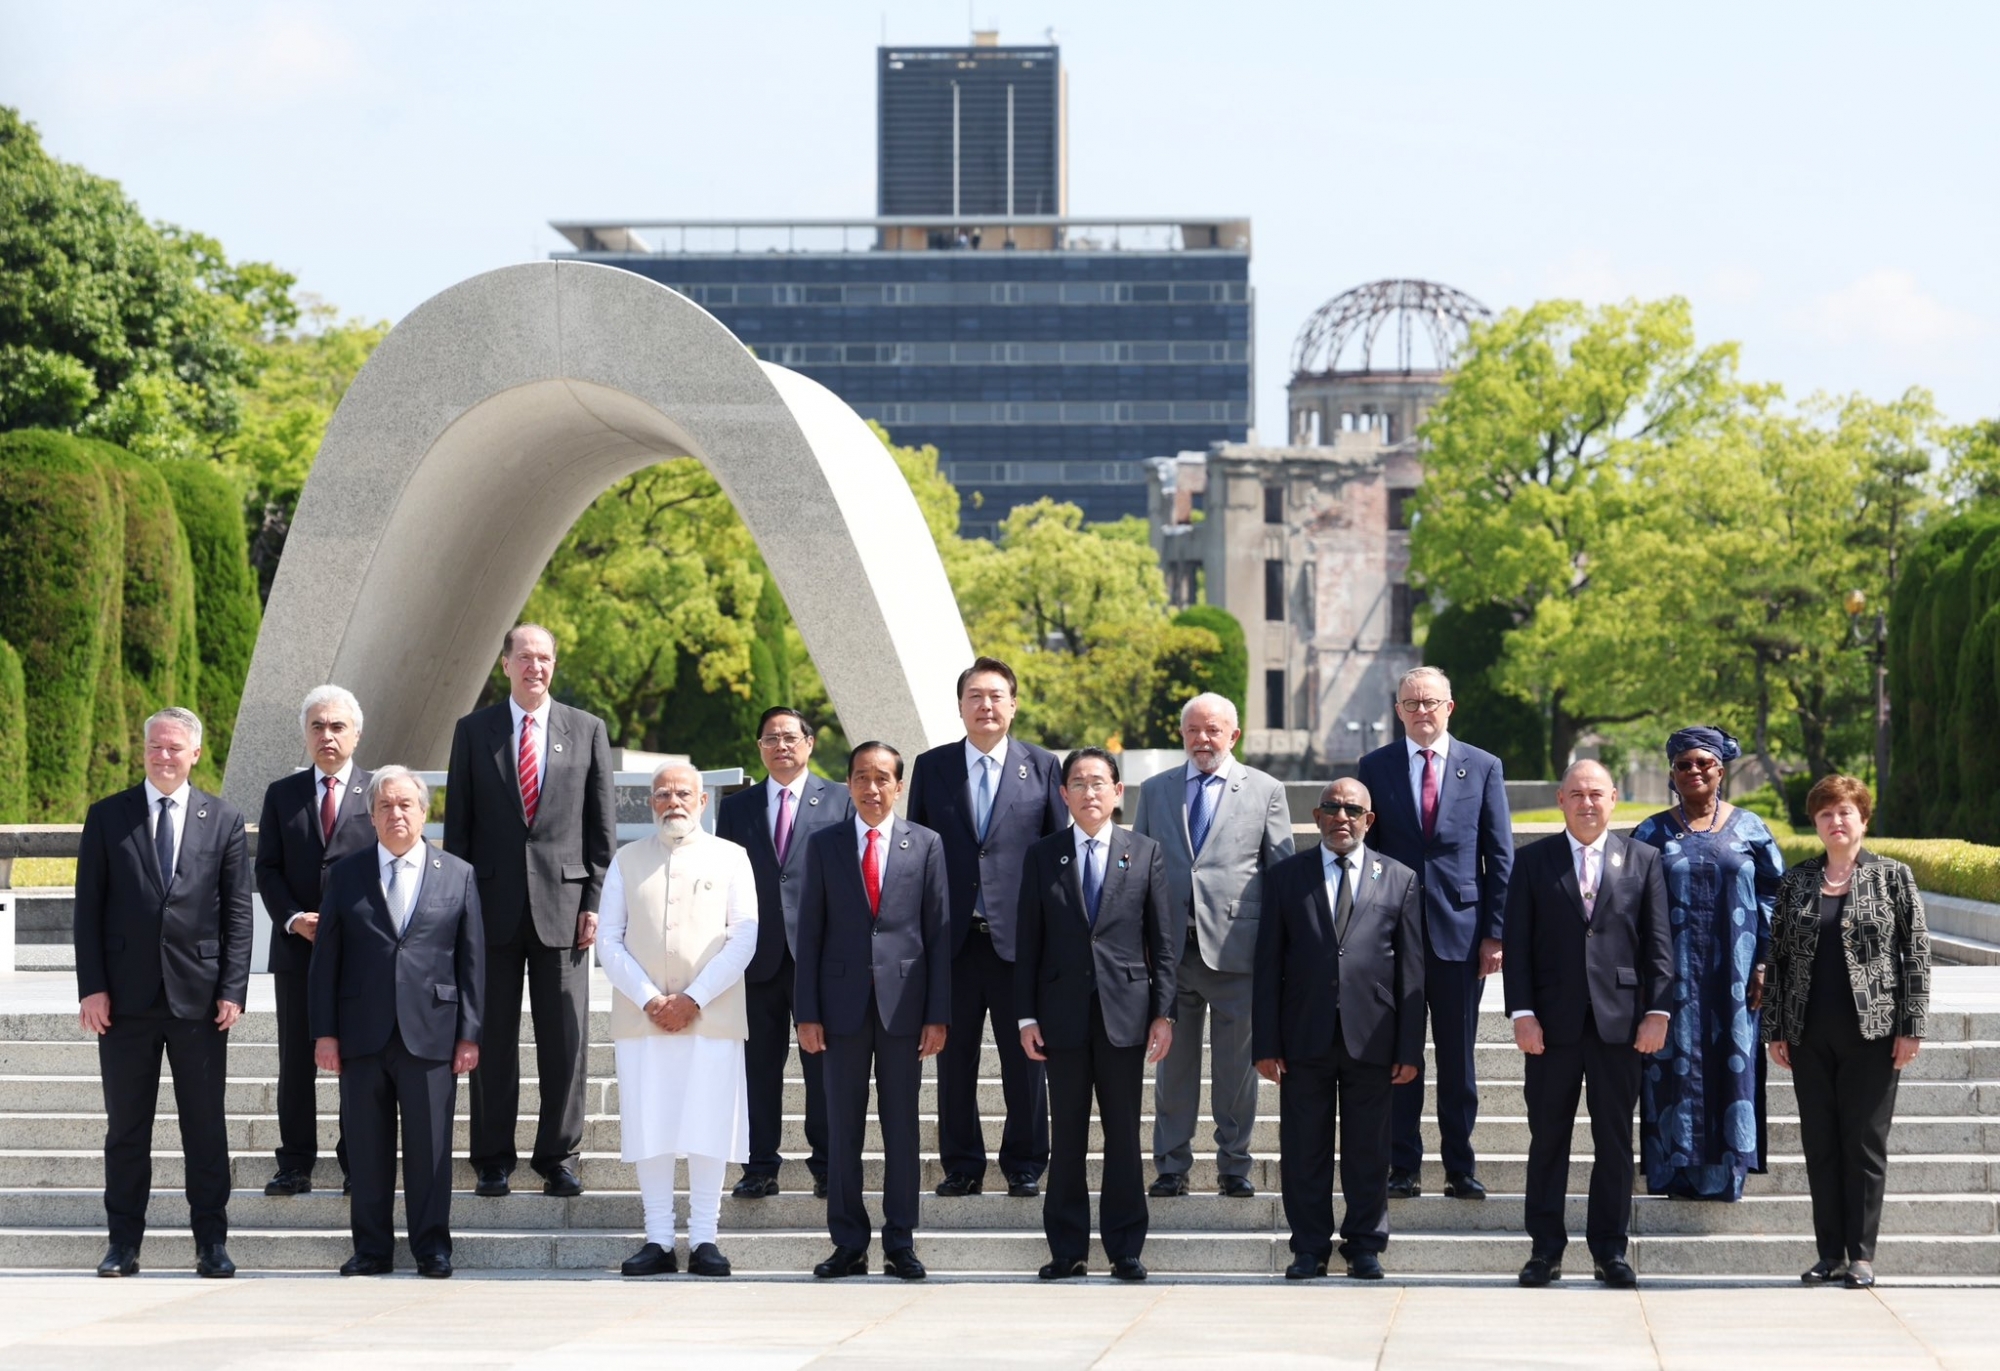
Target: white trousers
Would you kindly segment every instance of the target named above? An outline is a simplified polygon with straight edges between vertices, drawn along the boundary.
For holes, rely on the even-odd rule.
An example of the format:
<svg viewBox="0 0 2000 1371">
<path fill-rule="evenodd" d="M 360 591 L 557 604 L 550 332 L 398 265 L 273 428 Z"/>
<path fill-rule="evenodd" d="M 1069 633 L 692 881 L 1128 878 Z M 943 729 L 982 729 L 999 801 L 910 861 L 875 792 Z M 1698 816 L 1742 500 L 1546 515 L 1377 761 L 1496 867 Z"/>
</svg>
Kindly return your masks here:
<svg viewBox="0 0 2000 1371">
<path fill-rule="evenodd" d="M 643 1206 L 647 1241 L 672 1251 L 675 1241 L 675 1205 L 674 1200 L 675 1156 L 661 1155 L 638 1160 L 635 1165 Z M 688 1235 L 690 1249 L 716 1240 L 726 1163 L 724 1158 L 693 1155 L 686 1157 L 689 1176 L 690 1200 Z"/>
</svg>

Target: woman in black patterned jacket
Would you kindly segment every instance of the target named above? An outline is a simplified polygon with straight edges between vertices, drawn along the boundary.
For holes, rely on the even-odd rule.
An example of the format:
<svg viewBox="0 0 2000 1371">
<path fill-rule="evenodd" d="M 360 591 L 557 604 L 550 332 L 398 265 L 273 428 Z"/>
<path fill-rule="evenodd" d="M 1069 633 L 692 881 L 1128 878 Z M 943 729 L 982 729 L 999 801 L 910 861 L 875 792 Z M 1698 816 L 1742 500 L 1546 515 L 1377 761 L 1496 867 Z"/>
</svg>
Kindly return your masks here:
<svg viewBox="0 0 2000 1371">
<path fill-rule="evenodd" d="M 1916 1056 L 1926 1031 L 1931 957 L 1923 907 L 1911 869 L 1861 848 L 1873 807 L 1866 787 L 1855 777 L 1822 777 L 1805 801 L 1826 852 L 1792 866 L 1780 886 L 1772 921 L 1763 1028 L 1773 1062 L 1793 1072 L 1819 1261 L 1802 1276 L 1811 1285 L 1841 1277 L 1850 1289 L 1874 1284 L 1872 1264 L 1884 1195 L 1888 1137 L 1900 1071 Z"/>
</svg>

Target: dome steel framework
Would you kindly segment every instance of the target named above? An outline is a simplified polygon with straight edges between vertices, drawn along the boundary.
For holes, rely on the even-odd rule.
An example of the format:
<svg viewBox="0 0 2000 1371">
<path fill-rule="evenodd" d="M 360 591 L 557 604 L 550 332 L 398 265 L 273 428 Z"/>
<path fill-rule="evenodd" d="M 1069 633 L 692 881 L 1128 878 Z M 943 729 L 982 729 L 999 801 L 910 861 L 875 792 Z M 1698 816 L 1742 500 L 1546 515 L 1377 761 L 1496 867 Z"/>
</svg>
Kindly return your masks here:
<svg viewBox="0 0 2000 1371">
<path fill-rule="evenodd" d="M 1342 370 L 1341 361 L 1350 344 L 1359 339 L 1358 354 L 1345 369 L 1349 373 L 1387 371 L 1412 373 L 1416 338 L 1421 333 L 1430 343 L 1435 370 L 1446 371 L 1472 320 L 1490 318 L 1490 311 L 1467 294 L 1439 283 L 1415 280 L 1382 280 L 1356 287 L 1329 300 L 1306 321 L 1293 348 L 1293 376 L 1330 373 Z M 1393 334 L 1396 366 L 1377 369 L 1373 359 L 1378 339 L 1386 329 Z"/>
</svg>

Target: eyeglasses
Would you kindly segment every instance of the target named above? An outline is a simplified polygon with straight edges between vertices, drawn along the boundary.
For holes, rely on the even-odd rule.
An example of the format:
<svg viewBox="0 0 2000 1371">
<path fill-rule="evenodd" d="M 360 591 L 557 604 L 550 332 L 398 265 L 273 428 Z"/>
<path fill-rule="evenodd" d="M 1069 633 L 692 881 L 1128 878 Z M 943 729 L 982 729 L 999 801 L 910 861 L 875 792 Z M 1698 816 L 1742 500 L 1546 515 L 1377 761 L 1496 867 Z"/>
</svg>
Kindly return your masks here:
<svg viewBox="0 0 2000 1371">
<path fill-rule="evenodd" d="M 1452 702 L 1442 699 L 1417 699 L 1398 701 L 1398 707 L 1408 714 L 1420 714 L 1436 712 Z"/>
<path fill-rule="evenodd" d="M 663 788 L 654 789 L 651 793 L 651 799 L 658 801 L 667 801 L 675 799 L 691 802 L 697 792 L 686 788 L 673 789 Z"/>
<path fill-rule="evenodd" d="M 798 733 L 788 733 L 762 736 L 757 740 L 760 747 L 768 749 L 781 749 L 796 746 L 805 741 L 805 735 Z"/>
<path fill-rule="evenodd" d="M 1359 819 L 1370 813 L 1365 806 L 1353 803 L 1334 803 L 1318 806 L 1315 812 L 1329 817 L 1344 816 L 1353 819 Z"/>
<path fill-rule="evenodd" d="M 1087 779 L 1076 779 L 1068 782 L 1066 788 L 1073 793 L 1081 795 L 1093 795 L 1111 791 L 1118 783 L 1100 778 L 1091 778 Z"/>
<path fill-rule="evenodd" d="M 1699 759 L 1684 757 L 1672 763 L 1672 771 L 1681 774 L 1715 771 L 1721 769 L 1721 763 L 1713 759 Z"/>
</svg>

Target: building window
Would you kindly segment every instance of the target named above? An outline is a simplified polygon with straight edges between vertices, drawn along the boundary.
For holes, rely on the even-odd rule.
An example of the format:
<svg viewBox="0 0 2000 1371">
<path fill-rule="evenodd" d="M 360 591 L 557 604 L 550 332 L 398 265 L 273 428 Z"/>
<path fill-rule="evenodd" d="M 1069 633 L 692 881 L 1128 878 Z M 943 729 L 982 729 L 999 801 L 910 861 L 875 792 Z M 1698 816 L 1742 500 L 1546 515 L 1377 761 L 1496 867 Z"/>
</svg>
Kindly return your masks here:
<svg viewBox="0 0 2000 1371">
<path fill-rule="evenodd" d="M 1404 488 L 1393 488 L 1387 491 L 1387 527 L 1391 530 L 1406 530 L 1410 527 L 1408 512 L 1408 502 L 1416 493 L 1414 489 Z"/>
<path fill-rule="evenodd" d="M 1391 586 L 1391 607 L 1388 643 L 1396 645 L 1405 645 L 1412 642 L 1412 616 L 1414 600 L 1411 586 L 1399 583 Z"/>
<path fill-rule="evenodd" d="M 1284 525 L 1284 491 L 1282 486 L 1264 486 L 1263 491 L 1264 513 L 1264 522 L 1268 525 Z"/>
<path fill-rule="evenodd" d="M 1285 729 L 1286 699 L 1286 689 L 1285 672 L 1280 668 L 1265 671 L 1265 726 L 1269 729 Z"/>
<path fill-rule="evenodd" d="M 1264 592 L 1265 608 L 1264 618 L 1268 622 L 1282 622 L 1284 618 L 1284 564 L 1282 560 L 1270 559 L 1265 562 Z"/>
</svg>

